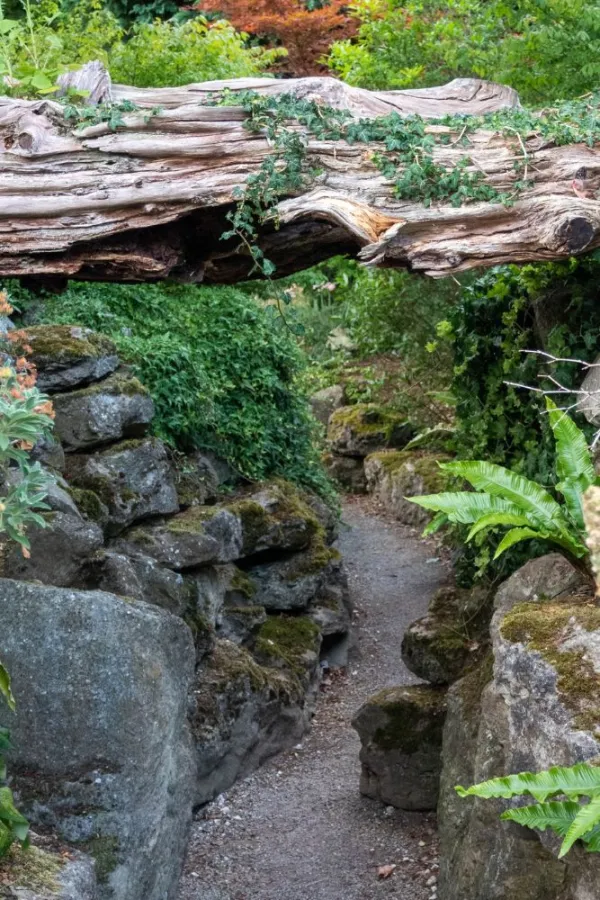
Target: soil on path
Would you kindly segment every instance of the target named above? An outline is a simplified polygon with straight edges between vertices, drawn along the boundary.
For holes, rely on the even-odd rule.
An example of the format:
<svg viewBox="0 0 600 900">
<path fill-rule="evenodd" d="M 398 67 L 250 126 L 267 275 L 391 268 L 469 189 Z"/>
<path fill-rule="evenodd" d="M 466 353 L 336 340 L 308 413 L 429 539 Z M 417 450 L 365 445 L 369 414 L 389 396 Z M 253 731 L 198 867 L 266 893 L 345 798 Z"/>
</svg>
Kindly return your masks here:
<svg viewBox="0 0 600 900">
<path fill-rule="evenodd" d="M 354 712 L 369 695 L 387 686 L 418 681 L 403 665 L 400 655 L 401 638 L 409 622 L 426 613 L 429 599 L 446 577 L 444 565 L 434 557 L 435 547 L 383 515 L 369 500 L 352 500 L 345 505 L 339 546 L 346 561 L 355 609 L 356 647 L 347 672 L 324 686 L 311 731 L 295 749 L 277 757 L 203 811 L 195 824 L 178 900 L 401 900 L 428 900 L 434 898 L 437 867 L 435 825 L 433 816 L 399 811 L 362 797 L 358 792 L 360 743 L 349 723 Z M 397 865 L 392 877 L 378 879 L 378 866 Z"/>
</svg>

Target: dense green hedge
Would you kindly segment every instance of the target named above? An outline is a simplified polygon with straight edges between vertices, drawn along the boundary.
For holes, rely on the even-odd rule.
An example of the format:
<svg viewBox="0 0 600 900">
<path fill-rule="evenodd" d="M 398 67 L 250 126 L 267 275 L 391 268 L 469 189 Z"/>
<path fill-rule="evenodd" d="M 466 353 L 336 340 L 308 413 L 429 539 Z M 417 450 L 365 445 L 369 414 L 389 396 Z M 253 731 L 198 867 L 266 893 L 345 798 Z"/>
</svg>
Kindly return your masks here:
<svg viewBox="0 0 600 900">
<path fill-rule="evenodd" d="M 326 492 L 329 486 L 311 442 L 313 421 L 297 382 L 306 362 L 293 336 L 252 298 L 237 289 L 182 286 L 85 284 L 72 282 L 64 293 L 44 296 L 41 303 L 28 293 L 13 286 L 11 294 L 16 304 L 43 322 L 81 324 L 110 335 L 151 392 L 157 406 L 156 433 L 181 449 L 202 448 L 212 449 L 227 459 L 251 480 L 277 474 Z"/>
</svg>

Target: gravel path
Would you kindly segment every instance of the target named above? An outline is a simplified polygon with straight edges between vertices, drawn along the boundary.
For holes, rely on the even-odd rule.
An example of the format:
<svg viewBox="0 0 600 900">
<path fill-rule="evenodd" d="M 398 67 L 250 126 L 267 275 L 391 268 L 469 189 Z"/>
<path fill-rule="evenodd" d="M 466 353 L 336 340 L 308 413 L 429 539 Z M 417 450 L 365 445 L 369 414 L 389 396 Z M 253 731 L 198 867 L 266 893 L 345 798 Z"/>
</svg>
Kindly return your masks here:
<svg viewBox="0 0 600 900">
<path fill-rule="evenodd" d="M 399 658 L 403 631 L 411 621 L 426 612 L 429 599 L 446 575 L 443 564 L 432 560 L 435 548 L 383 515 L 370 500 L 352 500 L 345 506 L 339 546 L 346 560 L 356 612 L 357 647 L 347 673 L 325 685 L 311 731 L 296 749 L 281 755 L 205 809 L 195 824 L 178 900 L 388 900 L 428 900 L 435 897 L 436 843 L 433 817 L 418 813 L 405 813 L 364 798 L 358 793 L 359 741 L 349 722 L 354 712 L 369 695 L 386 686 L 416 681 Z M 397 865 L 391 877 L 378 879 L 377 868 L 386 865 Z"/>
</svg>

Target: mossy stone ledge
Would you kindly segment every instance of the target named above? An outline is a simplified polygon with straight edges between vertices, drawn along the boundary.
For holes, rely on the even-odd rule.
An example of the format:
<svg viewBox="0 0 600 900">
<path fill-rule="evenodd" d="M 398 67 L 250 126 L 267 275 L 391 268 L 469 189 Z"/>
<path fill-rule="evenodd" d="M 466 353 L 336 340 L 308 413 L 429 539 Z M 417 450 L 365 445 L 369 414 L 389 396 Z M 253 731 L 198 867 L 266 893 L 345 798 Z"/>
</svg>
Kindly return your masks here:
<svg viewBox="0 0 600 900">
<path fill-rule="evenodd" d="M 415 434 L 414 426 L 402 415 L 394 411 L 376 404 L 358 404 L 350 406 L 342 407 L 333 412 L 329 421 L 327 439 L 331 451 L 336 454 L 352 457 L 365 457 L 378 450 L 389 448 L 400 448 L 406 445 Z"/>
</svg>

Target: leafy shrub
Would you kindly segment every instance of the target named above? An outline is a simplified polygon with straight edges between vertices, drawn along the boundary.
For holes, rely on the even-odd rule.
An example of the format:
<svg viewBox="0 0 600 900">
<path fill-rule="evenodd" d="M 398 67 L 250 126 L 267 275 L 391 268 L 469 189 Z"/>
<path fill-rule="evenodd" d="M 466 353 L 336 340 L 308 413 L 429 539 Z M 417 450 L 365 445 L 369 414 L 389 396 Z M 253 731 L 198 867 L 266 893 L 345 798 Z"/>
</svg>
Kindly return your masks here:
<svg viewBox="0 0 600 900">
<path fill-rule="evenodd" d="M 136 286 L 72 283 L 63 294 L 45 297 L 41 312 L 43 322 L 81 324 L 110 335 L 151 393 L 158 408 L 154 426 L 160 436 L 184 451 L 195 447 L 213 450 L 228 459 L 242 474 L 253 480 L 277 474 L 326 492 L 330 489 L 311 441 L 313 427 L 306 400 L 295 385 L 305 363 L 292 335 L 246 294 L 237 289 L 181 286 Z M 23 306 L 32 300 L 22 291 L 14 299 Z"/>
<path fill-rule="evenodd" d="M 582 498 L 588 487 L 599 484 L 585 436 L 568 415 L 557 408 L 551 398 L 546 398 L 548 417 L 556 443 L 556 491 L 564 497 L 562 507 L 545 488 L 503 467 L 482 461 L 463 461 L 440 464 L 443 471 L 466 480 L 476 491 L 449 492 L 408 498 L 411 502 L 438 513 L 425 532 L 431 533 L 449 522 L 471 526 L 466 542 L 477 534 L 501 527 L 510 528 L 496 548 L 494 560 L 516 544 L 524 541 L 539 540 L 555 544 L 566 557 L 591 577 L 586 546 Z"/>
<path fill-rule="evenodd" d="M 155 21 L 134 26 L 131 39 L 114 45 L 109 55 L 109 68 L 115 81 L 142 87 L 176 86 L 208 80 L 237 78 L 258 74 L 279 55 L 276 51 L 270 51 L 260 47 L 247 47 L 244 35 L 238 32 L 227 22 L 221 21 L 209 24 L 205 18 L 199 17 L 182 23 Z"/>
<path fill-rule="evenodd" d="M 598 261 L 591 256 L 577 260 L 533 266 L 495 268 L 465 287 L 457 303 L 448 310 L 447 318 L 439 324 L 438 343 L 446 342 L 454 352 L 454 365 L 451 388 L 456 404 L 456 430 L 454 448 L 459 459 L 483 459 L 510 469 L 552 490 L 556 461 L 552 430 L 540 395 L 510 386 L 507 382 L 536 385 L 549 369 L 542 358 L 522 350 L 542 349 L 558 356 L 592 361 L 600 351 L 600 310 L 597 303 Z M 534 542 L 526 548 L 515 547 L 492 565 L 495 543 L 484 533 L 479 533 L 468 547 L 462 546 L 457 566 L 460 579 L 466 586 L 476 574 L 503 579 L 533 555 L 539 555 L 544 547 Z M 575 386 L 581 377 L 579 368 L 571 364 L 558 364 L 551 371 L 564 385 Z M 592 437 L 593 429 L 580 415 L 574 416 L 588 438 Z M 463 544 L 460 529 L 457 540 Z"/>
<path fill-rule="evenodd" d="M 515 822 L 522 826 L 543 831 L 548 828 L 564 839 L 558 857 L 565 856 L 577 840 L 581 840 L 589 852 L 600 852 L 600 768 L 586 763 L 580 763 L 570 767 L 555 767 L 540 773 L 523 773 L 492 779 L 465 789 L 459 785 L 456 789 L 461 797 L 500 798 L 508 799 L 520 795 L 531 795 L 537 800 L 535 804 L 509 809 L 502 813 L 501 819 Z M 587 804 L 581 804 L 580 799 L 588 798 Z M 558 797 L 567 799 L 548 799 Z"/>
<path fill-rule="evenodd" d="M 400 4 L 397 0 L 358 0 L 354 8 L 361 24 L 357 41 L 345 40 L 333 45 L 329 63 L 345 80 L 360 86 L 383 89 L 433 85 L 443 83 L 454 77 L 476 76 L 508 84 L 519 91 L 523 100 L 536 103 L 577 96 L 597 87 L 600 73 L 600 8 L 583 0 L 520 0 L 508 5 L 503 0 L 481 3 L 476 0 L 409 0 Z"/>
</svg>

